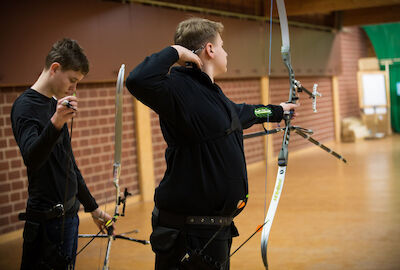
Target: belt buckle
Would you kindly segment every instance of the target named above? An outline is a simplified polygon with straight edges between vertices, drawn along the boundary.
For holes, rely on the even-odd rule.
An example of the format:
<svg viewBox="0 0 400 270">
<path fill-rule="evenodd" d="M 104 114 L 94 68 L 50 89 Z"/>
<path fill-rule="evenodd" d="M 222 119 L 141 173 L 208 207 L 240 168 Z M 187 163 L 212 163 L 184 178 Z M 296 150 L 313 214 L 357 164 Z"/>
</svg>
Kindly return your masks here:
<svg viewBox="0 0 400 270">
<path fill-rule="evenodd" d="M 62 204 L 58 204 L 54 206 L 53 206 L 52 210 L 56 215 L 57 218 L 63 216 L 65 214 L 64 211 L 64 206 Z"/>
</svg>

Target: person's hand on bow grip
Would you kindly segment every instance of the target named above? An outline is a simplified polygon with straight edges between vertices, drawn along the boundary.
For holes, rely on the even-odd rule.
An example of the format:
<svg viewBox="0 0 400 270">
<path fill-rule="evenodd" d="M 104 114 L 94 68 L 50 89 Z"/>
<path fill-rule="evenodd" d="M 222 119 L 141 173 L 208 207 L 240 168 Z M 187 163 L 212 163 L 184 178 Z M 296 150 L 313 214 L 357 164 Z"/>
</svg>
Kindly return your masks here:
<svg viewBox="0 0 400 270">
<path fill-rule="evenodd" d="M 187 62 L 192 63 L 196 64 L 201 70 L 203 64 L 202 63 L 202 62 L 198 55 L 197 55 L 188 49 L 182 46 L 178 45 L 172 45 L 171 47 L 175 48 L 177 51 L 179 56 L 179 60 L 177 62 L 179 65 L 184 66 L 185 66 Z"/>
<path fill-rule="evenodd" d="M 108 227 L 112 227 L 113 236 L 114 235 L 116 235 L 115 230 L 116 229 L 115 224 L 112 220 L 112 217 L 107 213 L 99 208 L 97 208 L 97 209 L 91 212 L 92 217 L 93 221 L 101 231 L 102 233 L 106 233 Z"/>
<path fill-rule="evenodd" d="M 295 111 L 295 110 L 299 105 L 300 104 L 295 104 L 283 102 L 279 105 L 283 107 L 284 112 L 289 111 L 290 111 L 292 116 L 291 118 L 293 119 L 298 115 Z"/>
</svg>

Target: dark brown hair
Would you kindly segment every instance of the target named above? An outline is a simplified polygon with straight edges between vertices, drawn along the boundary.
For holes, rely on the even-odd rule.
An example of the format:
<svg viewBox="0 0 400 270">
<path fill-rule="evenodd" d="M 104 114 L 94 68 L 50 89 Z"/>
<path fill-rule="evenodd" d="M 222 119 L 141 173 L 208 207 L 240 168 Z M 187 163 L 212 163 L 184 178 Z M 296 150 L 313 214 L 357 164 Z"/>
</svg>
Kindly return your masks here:
<svg viewBox="0 0 400 270">
<path fill-rule="evenodd" d="M 76 41 L 68 38 L 64 38 L 56 42 L 52 47 L 46 58 L 45 63 L 45 69 L 49 69 L 52 63 L 56 62 L 61 65 L 62 70 L 69 70 L 78 71 L 85 75 L 89 72 L 89 65 L 88 60 L 82 49 Z"/>
</svg>

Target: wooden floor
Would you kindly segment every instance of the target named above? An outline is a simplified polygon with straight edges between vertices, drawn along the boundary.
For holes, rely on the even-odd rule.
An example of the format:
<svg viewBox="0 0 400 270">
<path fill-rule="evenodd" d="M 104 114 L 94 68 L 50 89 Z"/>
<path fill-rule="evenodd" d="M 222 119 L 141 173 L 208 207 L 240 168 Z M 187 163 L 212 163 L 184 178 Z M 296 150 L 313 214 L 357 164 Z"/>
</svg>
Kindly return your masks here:
<svg viewBox="0 0 400 270">
<path fill-rule="evenodd" d="M 339 269 L 370 270 L 400 269 L 400 135 L 394 135 L 384 139 L 345 144 L 328 144 L 346 157 L 349 163 L 344 164 L 318 148 L 313 147 L 290 154 L 286 178 L 281 199 L 271 233 L 268 247 L 269 269 L 303 269 L 312 270 L 316 269 L 333 270 Z M 264 217 L 264 190 L 265 164 L 249 165 L 249 180 L 250 196 L 248 205 L 235 221 L 241 235 L 233 240 L 234 249 L 256 229 L 257 225 L 262 224 Z M 117 239 L 112 245 L 110 269 L 153 269 L 154 256 L 150 247 Z M 127 215 L 118 222 L 118 231 L 122 232 L 137 228 L 141 231 L 131 237 L 148 239 L 150 232 L 150 217 L 153 203 L 135 203 L 128 205 Z M 231 269 L 244 269 L 249 270 L 264 269 L 260 253 L 260 232 L 232 257 Z M 100 269 L 106 247 L 106 240 L 95 240 L 77 259 L 77 269 Z M 9 241 L 0 241 L 0 269 L 18 269 L 21 253 L 21 239 Z M 270 160 L 268 168 L 268 181 L 267 186 L 268 202 L 274 183 L 277 169 L 275 160 Z M 89 219 L 81 219 L 81 233 L 94 233 L 96 229 Z M 88 240 L 80 240 L 78 245 L 82 246 Z"/>
</svg>

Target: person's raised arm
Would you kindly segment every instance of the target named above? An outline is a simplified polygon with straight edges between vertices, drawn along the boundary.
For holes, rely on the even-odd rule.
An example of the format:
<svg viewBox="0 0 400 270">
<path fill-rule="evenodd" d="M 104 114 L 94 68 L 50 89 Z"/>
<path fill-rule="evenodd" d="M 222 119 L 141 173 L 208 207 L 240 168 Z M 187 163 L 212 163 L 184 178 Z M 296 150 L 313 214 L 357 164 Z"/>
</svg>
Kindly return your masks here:
<svg viewBox="0 0 400 270">
<path fill-rule="evenodd" d="M 174 101 L 170 90 L 177 86 L 171 83 L 168 74 L 172 65 L 176 63 L 184 65 L 187 62 L 201 63 L 198 56 L 184 47 L 177 45 L 166 47 L 166 48 L 159 52 L 145 58 L 145 60 L 132 70 L 126 80 L 126 86 L 130 93 L 143 103 L 151 108 L 159 114 L 168 115 L 174 105 Z"/>
</svg>

